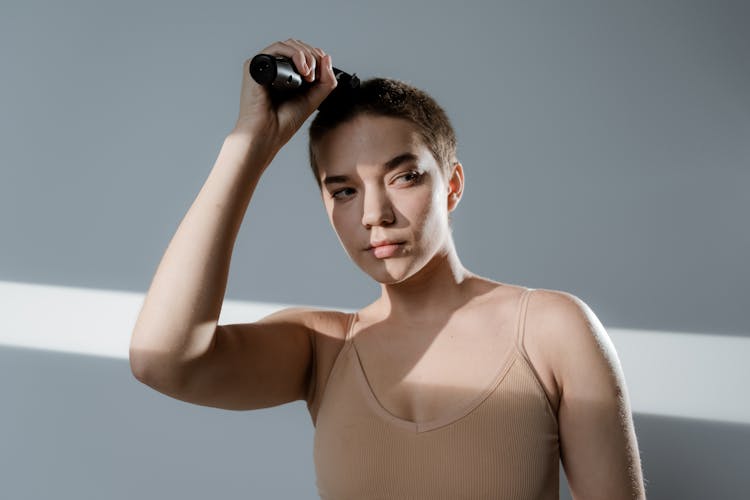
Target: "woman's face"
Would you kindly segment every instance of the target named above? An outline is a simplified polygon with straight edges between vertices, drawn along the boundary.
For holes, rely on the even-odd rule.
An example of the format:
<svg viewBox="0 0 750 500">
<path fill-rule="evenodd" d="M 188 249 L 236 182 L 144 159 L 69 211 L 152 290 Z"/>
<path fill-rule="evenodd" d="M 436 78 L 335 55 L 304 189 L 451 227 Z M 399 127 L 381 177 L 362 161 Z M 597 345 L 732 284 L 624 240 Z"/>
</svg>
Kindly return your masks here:
<svg viewBox="0 0 750 500">
<path fill-rule="evenodd" d="M 404 119 L 383 116 L 359 115 L 326 134 L 316 147 L 324 204 L 331 223 L 348 255 L 362 270 L 381 283 L 399 283 L 414 275 L 436 257 L 448 251 L 450 239 L 448 212 L 457 205 L 463 178 L 460 164 L 456 165 L 451 181 L 447 182 L 430 150 L 422 143 L 415 125 Z M 401 242 L 394 248 L 368 249 L 374 243 L 384 240 Z"/>
</svg>

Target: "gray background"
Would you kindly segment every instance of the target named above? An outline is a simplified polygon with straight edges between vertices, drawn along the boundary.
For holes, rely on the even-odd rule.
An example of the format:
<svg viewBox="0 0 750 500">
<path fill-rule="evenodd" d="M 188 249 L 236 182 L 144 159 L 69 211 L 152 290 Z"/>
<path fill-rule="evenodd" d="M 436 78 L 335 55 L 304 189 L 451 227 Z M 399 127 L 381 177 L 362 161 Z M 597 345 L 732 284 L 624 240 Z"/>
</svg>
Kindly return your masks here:
<svg viewBox="0 0 750 500">
<path fill-rule="evenodd" d="M 294 2 L 2 2 L 0 13 L 0 280 L 145 292 L 166 246 L 207 176 L 238 111 L 242 63 L 271 42 L 293 37 L 326 49 L 336 66 L 363 77 L 386 76 L 404 80 L 431 93 L 447 111 L 456 129 L 466 177 L 465 197 L 452 217 L 456 244 L 463 263 L 472 271 L 499 281 L 570 291 L 586 301 L 608 327 L 750 336 L 747 322 L 750 242 L 747 215 L 750 211 L 750 4 L 739 1 L 660 1 L 476 2 L 445 4 L 424 1 Z M 16 498 L 102 498 L 107 484 L 109 498 L 127 498 L 125 486 L 149 497 L 201 498 L 214 487 L 230 498 L 299 498 L 312 487 L 311 425 L 303 405 L 239 414 L 173 402 L 129 380 L 126 364 L 107 365 L 132 394 L 112 395 L 113 415 L 97 401 L 33 401 L 8 380 L 0 389 L 20 407 L 1 427 L 21 430 L 10 449 L 30 462 L 16 462 L 10 452 L 0 454 Z M 328 222 L 307 162 L 305 126 L 277 157 L 257 188 L 235 246 L 226 298 L 356 309 L 376 298 L 380 287 L 349 261 Z M 124 434 L 119 421 L 116 441 L 98 440 L 93 447 L 65 457 L 69 482 L 56 489 L 35 474 L 38 494 L 25 496 L 24 476 L 41 454 L 71 447 L 62 441 L 40 452 L 23 448 L 23 435 L 52 405 L 91 404 L 92 420 L 102 423 L 138 408 L 125 422 L 134 434 Z M 735 444 L 741 428 L 636 416 L 639 441 L 662 436 L 643 457 L 647 476 L 659 477 L 649 498 L 703 498 L 695 485 L 682 493 L 678 483 L 691 467 L 676 467 L 666 429 L 704 451 L 710 446 L 695 437 L 709 430 Z M 72 383 L 96 360 L 66 356 L 46 358 L 7 348 L 0 359 L 2 373 L 41 386 L 55 362 Z M 157 428 L 169 458 L 136 454 L 140 441 L 152 443 Z M 86 459 L 121 450 L 134 469 L 113 471 L 107 460 Z M 260 451 L 227 433 L 234 421 L 236 430 L 270 443 Z M 78 462 L 99 479 L 70 474 Z M 208 433 L 189 443 L 176 431 Z M 297 494 L 273 494 L 273 480 L 282 488 L 296 488 Z M 35 436 L 57 429 L 40 419 Z M 274 431 L 288 447 L 272 450 Z M 735 483 L 723 477 L 718 483 L 731 492 Z M 202 446 L 216 446 L 216 454 L 205 456 Z M 176 466 L 171 453 L 186 461 Z"/>
<path fill-rule="evenodd" d="M 750 177 L 750 6 L 745 2 L 710 1 L 533 2 L 521 1 L 438 5 L 434 2 L 183 2 L 27 2 L 4 5 L 0 23 L 2 70 L 0 133 L 4 182 L 0 183 L 0 225 L 3 237 L 0 277 L 5 280 L 137 291 L 147 289 L 163 251 L 206 178 L 237 116 L 242 62 L 270 43 L 294 36 L 332 53 L 334 65 L 365 78 L 380 75 L 402 79 L 431 92 L 453 120 L 466 173 L 465 196 L 453 216 L 456 245 L 464 264 L 475 272 L 500 281 L 570 291 L 585 300 L 608 326 L 750 335 L 748 320 Z M 237 239 L 227 292 L 228 298 L 357 308 L 374 299 L 380 287 L 351 263 L 335 237 L 306 164 L 306 126 L 287 146 L 261 180 Z"/>
</svg>

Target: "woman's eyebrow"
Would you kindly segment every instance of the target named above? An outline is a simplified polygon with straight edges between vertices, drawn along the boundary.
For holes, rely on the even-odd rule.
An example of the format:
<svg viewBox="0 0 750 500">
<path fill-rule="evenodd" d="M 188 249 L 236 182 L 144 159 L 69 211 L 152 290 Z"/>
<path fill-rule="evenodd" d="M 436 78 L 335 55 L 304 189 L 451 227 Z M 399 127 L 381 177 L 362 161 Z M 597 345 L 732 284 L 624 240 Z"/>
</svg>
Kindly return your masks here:
<svg viewBox="0 0 750 500">
<path fill-rule="evenodd" d="M 381 169 L 387 172 L 396 168 L 406 162 L 419 160 L 416 154 L 410 152 L 406 152 L 398 155 L 390 160 L 381 165 Z M 323 181 L 326 186 L 338 183 L 344 183 L 350 180 L 349 176 L 343 175 L 337 175 L 329 176 L 327 175 Z"/>
</svg>

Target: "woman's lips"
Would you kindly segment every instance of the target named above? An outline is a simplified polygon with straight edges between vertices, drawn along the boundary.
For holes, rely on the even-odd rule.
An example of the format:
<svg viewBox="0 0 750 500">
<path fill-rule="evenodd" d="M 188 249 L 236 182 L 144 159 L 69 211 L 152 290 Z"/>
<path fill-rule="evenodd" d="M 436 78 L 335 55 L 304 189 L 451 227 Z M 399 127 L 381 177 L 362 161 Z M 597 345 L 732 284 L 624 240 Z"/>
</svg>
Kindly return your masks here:
<svg viewBox="0 0 750 500">
<path fill-rule="evenodd" d="M 392 244 L 374 247 L 369 250 L 375 257 L 380 259 L 390 257 L 394 255 L 398 252 L 401 247 L 402 243 L 398 243 L 396 244 Z"/>
</svg>

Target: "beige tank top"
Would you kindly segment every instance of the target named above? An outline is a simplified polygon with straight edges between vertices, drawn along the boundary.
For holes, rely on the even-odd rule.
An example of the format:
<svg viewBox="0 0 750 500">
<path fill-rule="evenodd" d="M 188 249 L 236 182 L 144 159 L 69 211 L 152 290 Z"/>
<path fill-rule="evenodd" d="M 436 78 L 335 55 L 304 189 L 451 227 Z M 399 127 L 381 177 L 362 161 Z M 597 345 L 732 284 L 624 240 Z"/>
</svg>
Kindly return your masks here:
<svg viewBox="0 0 750 500">
<path fill-rule="evenodd" d="M 318 492 L 322 500 L 407 499 L 470 499 L 557 500 L 559 496 L 559 447 L 558 422 L 539 378 L 523 346 L 524 323 L 529 293 L 534 289 L 526 289 L 519 302 L 514 346 L 498 362 L 498 370 L 494 378 L 478 396 L 448 416 L 425 422 L 413 422 L 393 415 L 380 404 L 368 382 L 351 335 L 356 313 L 350 318 L 345 341 L 332 367 L 316 416 L 313 452 Z"/>
</svg>

